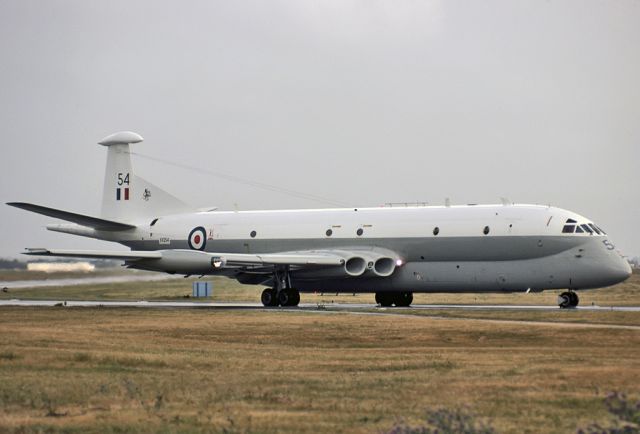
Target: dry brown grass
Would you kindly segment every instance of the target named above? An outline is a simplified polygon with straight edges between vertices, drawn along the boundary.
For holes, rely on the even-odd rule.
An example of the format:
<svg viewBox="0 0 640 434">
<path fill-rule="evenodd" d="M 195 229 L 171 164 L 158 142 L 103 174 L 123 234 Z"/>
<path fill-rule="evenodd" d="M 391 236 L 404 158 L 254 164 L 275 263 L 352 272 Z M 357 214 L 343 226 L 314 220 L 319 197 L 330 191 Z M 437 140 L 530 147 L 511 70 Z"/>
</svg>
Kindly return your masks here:
<svg viewBox="0 0 640 434">
<path fill-rule="evenodd" d="M 541 322 L 566 323 L 601 325 L 614 325 L 640 327 L 640 312 L 596 311 L 566 310 L 547 310 L 543 311 L 533 310 L 491 310 L 487 309 L 473 310 L 449 309 L 445 308 L 432 310 L 410 309 L 393 310 L 394 314 L 400 313 L 428 317 L 436 317 L 446 319 L 471 319 L 493 321 L 533 322 L 537 323 Z M 366 309 L 370 311 L 378 311 L 378 309 Z"/>
<path fill-rule="evenodd" d="M 590 329 L 510 323 L 500 324 L 469 320 L 272 311 L 0 308 L 0 431 L 39 432 L 247 432 L 332 432 L 367 433 L 390 427 L 398 417 L 416 422 L 426 408 L 468 406 L 503 432 L 573 432 L 578 425 L 607 418 L 600 400 L 606 391 L 617 390 L 638 393 L 640 334 L 637 330 Z"/>
</svg>

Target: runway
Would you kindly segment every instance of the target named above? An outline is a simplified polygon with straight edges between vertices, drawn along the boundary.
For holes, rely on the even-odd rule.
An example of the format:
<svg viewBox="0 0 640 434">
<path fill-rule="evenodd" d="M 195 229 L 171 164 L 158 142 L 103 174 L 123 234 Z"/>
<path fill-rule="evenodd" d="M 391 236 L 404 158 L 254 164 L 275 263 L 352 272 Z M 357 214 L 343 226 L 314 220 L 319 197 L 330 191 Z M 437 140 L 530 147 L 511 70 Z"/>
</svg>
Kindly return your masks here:
<svg viewBox="0 0 640 434">
<path fill-rule="evenodd" d="M 10 300 L 0 300 L 0 306 L 67 307 L 119 307 L 142 308 L 198 308 L 221 309 L 276 310 L 321 310 L 356 311 L 375 309 L 381 312 L 392 312 L 399 309 L 395 308 L 381 308 L 374 304 L 340 303 L 327 303 L 323 304 L 311 303 L 306 303 L 294 308 L 289 307 L 283 308 L 268 308 L 259 303 L 204 302 L 170 301 L 88 301 L 58 300 L 28 300 L 12 299 Z M 402 310 L 471 310 L 516 311 L 522 310 L 547 311 L 557 311 L 561 310 L 558 306 L 548 305 L 480 305 L 418 304 Z M 640 306 L 600 306 L 588 305 L 566 310 L 594 311 L 640 312 Z"/>
</svg>

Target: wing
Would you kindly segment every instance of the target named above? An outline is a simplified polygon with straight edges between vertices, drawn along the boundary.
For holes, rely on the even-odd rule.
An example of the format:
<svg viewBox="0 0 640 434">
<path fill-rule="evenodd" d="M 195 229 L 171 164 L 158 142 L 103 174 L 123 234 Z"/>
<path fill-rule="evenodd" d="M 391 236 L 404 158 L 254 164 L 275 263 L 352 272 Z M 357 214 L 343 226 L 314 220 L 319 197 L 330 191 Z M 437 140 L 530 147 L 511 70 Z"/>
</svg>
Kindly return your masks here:
<svg viewBox="0 0 640 434">
<path fill-rule="evenodd" d="M 288 268 L 296 277 L 309 279 L 324 278 L 351 278 L 365 275 L 371 277 L 388 277 L 404 262 L 396 253 L 381 249 L 359 250 L 322 250 L 258 254 L 218 253 L 181 249 L 146 251 L 121 251 L 117 252 L 84 250 L 62 250 L 38 248 L 40 249 L 27 249 L 26 255 L 90 258 L 119 259 L 125 261 L 125 265 L 131 268 L 182 274 L 219 274 L 236 275 L 240 273 L 251 274 L 273 274 L 275 268 Z"/>
<path fill-rule="evenodd" d="M 266 254 L 211 253 L 194 250 L 167 250 L 145 251 L 116 251 L 68 250 L 37 248 L 30 248 L 23 254 L 34 256 L 47 256 L 104 259 L 119 259 L 127 261 L 136 261 L 183 262 L 187 264 L 191 262 L 201 264 L 205 263 L 208 268 L 218 268 L 252 266 L 286 265 L 299 266 L 328 266 L 344 264 L 344 258 L 334 254 L 322 252 L 314 253 Z"/>
<path fill-rule="evenodd" d="M 111 231 L 120 231 L 124 230 L 135 229 L 136 226 L 128 224 L 99 218 L 51 208 L 29 203 L 17 202 L 9 202 L 7 205 L 48 216 L 72 222 L 84 226 L 90 227 L 98 230 Z"/>
</svg>

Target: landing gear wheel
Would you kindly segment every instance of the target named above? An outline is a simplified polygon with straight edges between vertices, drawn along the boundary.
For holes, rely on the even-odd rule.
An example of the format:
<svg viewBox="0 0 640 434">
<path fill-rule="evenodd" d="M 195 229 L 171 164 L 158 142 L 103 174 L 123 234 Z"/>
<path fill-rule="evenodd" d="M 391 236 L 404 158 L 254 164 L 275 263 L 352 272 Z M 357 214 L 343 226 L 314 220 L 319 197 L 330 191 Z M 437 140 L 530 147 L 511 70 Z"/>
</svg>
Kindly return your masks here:
<svg viewBox="0 0 640 434">
<path fill-rule="evenodd" d="M 285 307 L 298 306 L 300 299 L 300 295 L 298 291 L 292 288 L 288 288 L 280 291 L 278 298 L 278 302 L 281 306 Z"/>
<path fill-rule="evenodd" d="M 563 309 L 565 308 L 569 308 L 571 303 L 571 299 L 570 294 L 571 293 L 565 292 L 559 295 L 557 300 L 559 307 Z"/>
<path fill-rule="evenodd" d="M 579 303 L 579 299 L 578 294 L 574 292 L 570 292 L 571 306 L 572 307 L 577 307 Z"/>
<path fill-rule="evenodd" d="M 397 294 L 395 294 L 395 305 L 398 307 L 406 307 L 410 306 L 413 300 L 413 294 L 410 292 L 401 292 Z"/>
<path fill-rule="evenodd" d="M 385 292 L 378 292 L 375 296 L 376 303 L 383 307 L 390 307 L 393 305 L 394 301 L 394 297 L 393 293 Z"/>
<path fill-rule="evenodd" d="M 267 288 L 262 292 L 261 299 L 262 304 L 266 307 L 274 307 L 278 305 L 277 292 L 275 288 Z"/>
<path fill-rule="evenodd" d="M 298 306 L 300 302 L 300 292 L 294 289 L 292 289 L 293 295 L 291 302 L 291 306 Z"/>
<path fill-rule="evenodd" d="M 568 292 L 564 292 L 558 296 L 558 303 L 559 307 L 564 309 L 567 308 L 572 308 L 576 307 L 579 303 L 579 298 L 576 293 L 571 291 L 566 291 Z"/>
</svg>

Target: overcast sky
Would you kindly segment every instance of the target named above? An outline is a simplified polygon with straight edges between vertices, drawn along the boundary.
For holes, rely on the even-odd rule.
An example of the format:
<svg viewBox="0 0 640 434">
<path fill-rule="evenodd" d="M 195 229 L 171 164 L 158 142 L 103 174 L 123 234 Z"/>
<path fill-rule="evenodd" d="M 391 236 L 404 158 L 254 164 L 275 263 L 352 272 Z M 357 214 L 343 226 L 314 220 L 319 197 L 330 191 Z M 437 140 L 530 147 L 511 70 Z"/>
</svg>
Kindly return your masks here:
<svg viewBox="0 0 640 434">
<path fill-rule="evenodd" d="M 551 204 L 583 214 L 607 230 L 618 247 L 631 256 L 640 254 L 640 1 L 492 1 L 301 1 L 58 1 L 0 0 L 0 201 L 28 201 L 92 215 L 99 214 L 106 153 L 96 142 L 112 132 L 132 129 L 146 138 L 133 150 L 146 155 L 321 196 L 356 206 L 376 206 L 387 202 L 420 201 L 441 205 L 448 196 L 452 203 L 498 203 L 501 196 L 520 203 Z M 227 209 L 326 207 L 318 203 L 134 157 L 135 172 L 198 207 L 214 205 Z M 23 247 L 102 248 L 116 245 L 46 231 L 43 226 L 56 220 L 0 205 L 0 257 L 18 256 Z"/>
</svg>

